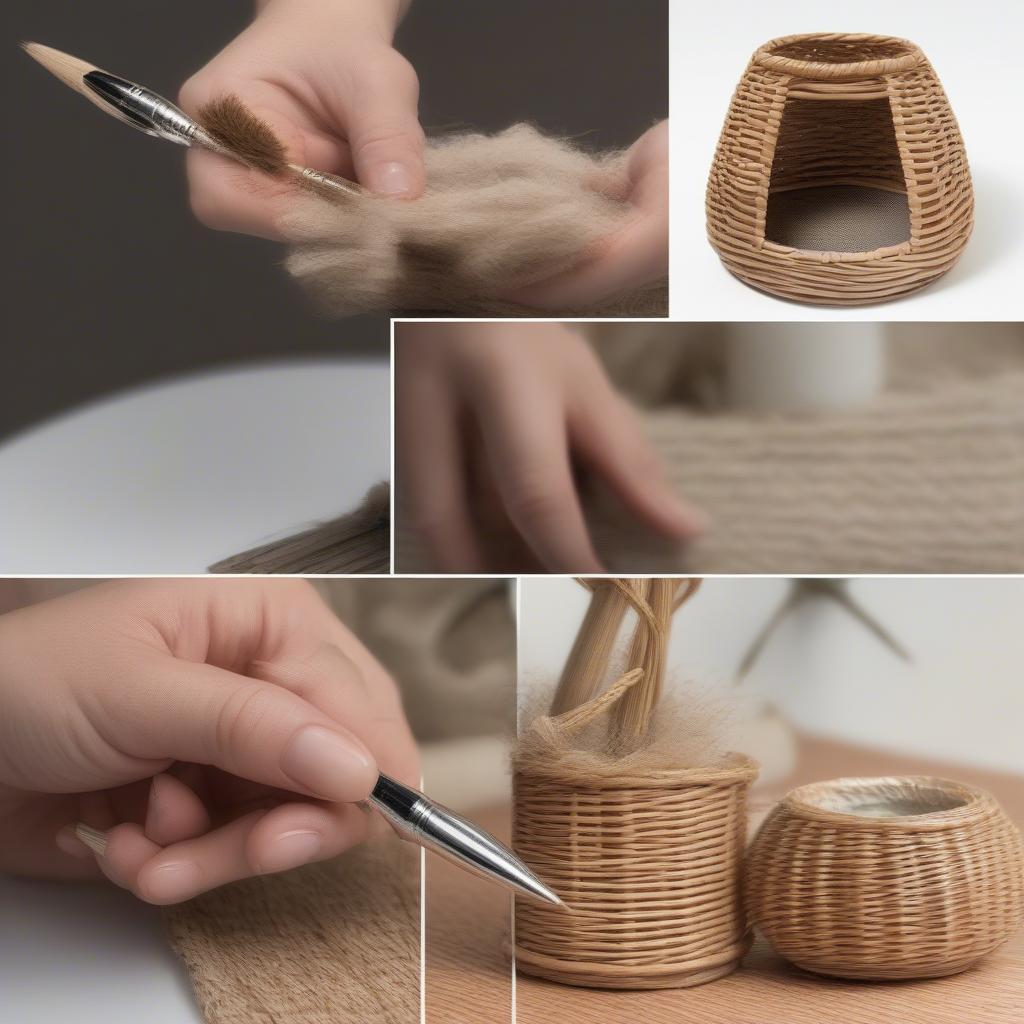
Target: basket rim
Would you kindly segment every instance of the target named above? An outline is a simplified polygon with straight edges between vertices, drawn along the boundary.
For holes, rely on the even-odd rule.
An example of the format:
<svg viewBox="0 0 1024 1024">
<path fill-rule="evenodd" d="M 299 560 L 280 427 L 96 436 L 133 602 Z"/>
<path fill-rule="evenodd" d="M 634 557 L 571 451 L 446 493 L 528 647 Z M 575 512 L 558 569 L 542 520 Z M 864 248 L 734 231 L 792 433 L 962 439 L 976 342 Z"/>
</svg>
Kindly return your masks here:
<svg viewBox="0 0 1024 1024">
<path fill-rule="evenodd" d="M 703 767 L 651 768 L 615 772 L 614 764 L 610 764 L 608 772 L 586 776 L 556 762 L 539 770 L 534 763 L 527 767 L 514 763 L 514 775 L 541 779 L 569 788 L 596 790 L 671 789 L 683 786 L 695 786 L 720 784 L 729 785 L 748 783 L 756 777 L 760 769 L 759 763 L 744 753 L 728 752 L 715 764 Z"/>
<path fill-rule="evenodd" d="M 777 806 L 804 820 L 865 830 L 887 831 L 940 829 L 964 824 L 989 814 L 999 806 L 987 791 L 963 782 L 934 776 L 882 776 L 846 777 L 810 783 L 791 790 Z M 873 786 L 938 791 L 959 798 L 962 802 L 950 808 L 928 812 L 887 817 L 873 817 L 825 808 L 813 800 L 817 795 Z"/>
<path fill-rule="evenodd" d="M 803 33 L 780 37 L 769 41 L 756 50 L 753 58 L 754 62 L 764 67 L 799 78 L 838 81 L 875 77 L 909 71 L 925 61 L 924 52 L 913 42 L 899 37 L 866 33 Z M 803 60 L 780 55 L 773 52 L 786 44 L 812 42 L 832 42 L 839 41 L 899 45 L 907 51 L 899 56 L 842 63 Z"/>
</svg>

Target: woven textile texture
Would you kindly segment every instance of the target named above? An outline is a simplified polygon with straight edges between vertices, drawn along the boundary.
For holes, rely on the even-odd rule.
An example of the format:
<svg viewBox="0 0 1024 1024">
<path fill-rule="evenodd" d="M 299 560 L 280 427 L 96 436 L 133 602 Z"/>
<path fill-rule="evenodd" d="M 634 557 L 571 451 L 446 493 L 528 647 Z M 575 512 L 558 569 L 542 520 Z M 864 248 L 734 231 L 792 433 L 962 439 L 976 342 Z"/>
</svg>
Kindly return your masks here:
<svg viewBox="0 0 1024 1024">
<path fill-rule="evenodd" d="M 426 153 L 428 189 L 422 198 L 409 202 L 386 201 L 366 194 L 301 198 L 285 229 L 295 243 L 287 262 L 288 269 L 330 315 L 342 316 L 363 312 L 437 312 L 464 315 L 524 315 L 527 310 L 501 297 L 520 287 L 549 278 L 586 260 L 633 215 L 625 196 L 625 163 L 622 152 L 594 157 L 564 141 L 545 136 L 522 123 L 493 136 L 470 134 L 431 140 Z M 667 280 L 595 307 L 558 311 L 556 315 L 667 316 Z"/>
<path fill-rule="evenodd" d="M 390 838 L 368 843 L 334 860 L 277 875 L 263 876 L 225 887 L 163 911 L 170 942 L 189 972 L 206 1024 L 338 1024 L 341 1020 L 371 1024 L 415 1024 L 419 1018 L 419 855 L 415 847 Z"/>
</svg>

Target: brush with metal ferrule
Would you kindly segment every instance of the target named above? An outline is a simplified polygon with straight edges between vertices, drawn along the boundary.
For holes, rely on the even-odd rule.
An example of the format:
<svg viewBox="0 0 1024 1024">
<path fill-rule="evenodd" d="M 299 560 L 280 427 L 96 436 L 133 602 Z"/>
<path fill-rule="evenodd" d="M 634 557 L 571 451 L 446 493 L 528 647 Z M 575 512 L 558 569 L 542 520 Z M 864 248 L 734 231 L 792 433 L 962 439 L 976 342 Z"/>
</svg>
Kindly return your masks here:
<svg viewBox="0 0 1024 1024">
<path fill-rule="evenodd" d="M 400 837 L 434 852 L 465 869 L 529 897 L 559 906 L 563 902 L 512 851 L 480 828 L 454 812 L 432 801 L 422 793 L 381 774 L 375 787 L 365 804 L 372 807 L 388 820 Z"/>
<path fill-rule="evenodd" d="M 318 188 L 354 195 L 363 194 L 358 186 L 337 176 L 289 162 L 282 146 L 268 126 L 253 115 L 234 97 L 228 96 L 204 106 L 197 121 L 170 101 L 145 87 L 95 67 L 75 57 L 37 43 L 24 43 L 23 47 L 27 53 L 62 81 L 118 120 L 150 135 L 186 146 L 198 146 L 272 175 L 291 174 Z"/>
</svg>

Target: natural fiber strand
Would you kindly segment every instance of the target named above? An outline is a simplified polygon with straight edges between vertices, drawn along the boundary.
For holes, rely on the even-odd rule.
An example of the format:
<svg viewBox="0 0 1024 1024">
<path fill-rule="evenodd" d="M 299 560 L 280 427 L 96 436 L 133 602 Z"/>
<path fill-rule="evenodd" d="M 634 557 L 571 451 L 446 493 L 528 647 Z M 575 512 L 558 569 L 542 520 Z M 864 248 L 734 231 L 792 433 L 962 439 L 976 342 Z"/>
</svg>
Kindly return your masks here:
<svg viewBox="0 0 1024 1024">
<path fill-rule="evenodd" d="M 649 988 L 695 985 L 733 971 L 750 941 L 740 901 L 740 869 L 745 832 L 745 794 L 757 768 L 747 757 L 720 753 L 703 740 L 688 755 L 680 756 L 679 742 L 686 743 L 684 719 L 672 718 L 669 730 L 656 729 L 665 706 L 659 704 L 670 615 L 696 590 L 697 580 L 624 580 L 616 590 L 638 613 L 622 676 L 603 692 L 559 715 L 537 717 L 521 735 L 514 757 L 515 803 L 514 845 L 519 853 L 560 895 L 567 907 L 560 910 L 516 899 L 516 968 L 551 980 L 592 987 Z M 585 627 L 609 653 L 602 618 L 589 615 Z M 560 706 L 571 702 L 561 691 L 555 700 Z M 619 711 L 627 699 L 634 702 L 625 715 Z M 592 582 L 596 592 L 606 581 Z M 594 729 L 606 719 L 603 733 Z"/>
<path fill-rule="evenodd" d="M 390 570 L 390 485 L 383 481 L 369 490 L 359 507 L 347 514 L 281 540 L 270 542 L 220 561 L 210 567 L 210 572 L 223 574 L 258 573 L 304 573 L 383 574 Z"/>
<path fill-rule="evenodd" d="M 746 877 L 746 901 L 753 921 L 782 956 L 814 973 L 873 980 L 939 977 L 962 971 L 1003 943 L 1024 924 L 1024 854 L 1020 834 L 990 794 L 974 787 L 942 779 L 907 777 L 874 779 L 842 779 L 803 787 L 790 793 L 769 815 L 751 846 Z"/>
<path fill-rule="evenodd" d="M 765 44 L 753 56 L 733 96 L 711 168 L 706 197 L 708 238 L 727 268 L 741 280 L 771 294 L 810 303 L 834 305 L 870 304 L 894 299 L 928 285 L 951 268 L 965 248 L 973 226 L 973 194 L 967 159 L 959 128 L 939 79 L 919 48 L 906 40 L 865 34 L 814 34 L 784 37 Z"/>
</svg>

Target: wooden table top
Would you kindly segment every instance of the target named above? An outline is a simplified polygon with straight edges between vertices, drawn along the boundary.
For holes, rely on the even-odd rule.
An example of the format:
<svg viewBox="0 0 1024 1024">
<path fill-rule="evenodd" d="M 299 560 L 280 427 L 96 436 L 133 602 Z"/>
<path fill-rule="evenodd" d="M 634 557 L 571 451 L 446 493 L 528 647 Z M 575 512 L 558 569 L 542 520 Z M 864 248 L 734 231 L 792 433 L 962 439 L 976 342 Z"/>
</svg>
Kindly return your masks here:
<svg viewBox="0 0 1024 1024">
<path fill-rule="evenodd" d="M 606 991 L 560 985 L 518 974 L 516 981 L 516 1019 L 521 1024 L 800 1024 L 1019 1024 L 1024 1020 L 1024 932 L 976 966 L 951 978 L 896 982 L 858 982 L 822 978 L 804 973 L 774 954 L 760 936 L 736 973 L 697 988 L 650 991 Z M 459 1024 L 510 1020 L 512 996 L 508 944 L 511 927 L 511 904 L 500 889 L 429 856 L 426 883 L 426 1019 Z M 1024 826 L 1024 777 L 875 751 L 837 742 L 803 738 L 795 774 L 777 787 L 757 791 L 752 798 L 754 825 L 786 790 L 806 782 L 848 775 L 926 774 L 952 777 L 989 789 L 1018 824 Z M 506 840 L 510 830 L 509 809 L 503 806 L 473 817 Z"/>
</svg>

